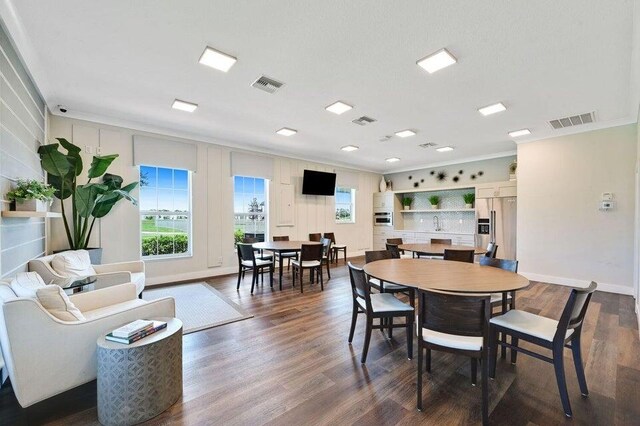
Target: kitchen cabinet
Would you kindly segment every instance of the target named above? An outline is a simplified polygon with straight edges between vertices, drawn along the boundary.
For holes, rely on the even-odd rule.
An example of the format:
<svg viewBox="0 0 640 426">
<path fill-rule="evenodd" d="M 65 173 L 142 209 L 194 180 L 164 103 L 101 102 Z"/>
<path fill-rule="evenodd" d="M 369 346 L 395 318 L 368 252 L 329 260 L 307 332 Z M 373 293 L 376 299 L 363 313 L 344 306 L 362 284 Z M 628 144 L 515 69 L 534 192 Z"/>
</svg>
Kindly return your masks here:
<svg viewBox="0 0 640 426">
<path fill-rule="evenodd" d="M 374 212 L 383 210 L 388 211 L 394 211 L 394 204 L 395 200 L 394 193 L 390 191 L 386 192 L 379 192 L 373 194 L 373 206 Z"/>
<path fill-rule="evenodd" d="M 507 181 L 503 182 L 497 182 L 493 183 L 481 184 L 476 186 L 476 199 L 496 198 L 507 197 L 512 197 L 517 196 L 517 190 L 516 181 Z"/>
</svg>

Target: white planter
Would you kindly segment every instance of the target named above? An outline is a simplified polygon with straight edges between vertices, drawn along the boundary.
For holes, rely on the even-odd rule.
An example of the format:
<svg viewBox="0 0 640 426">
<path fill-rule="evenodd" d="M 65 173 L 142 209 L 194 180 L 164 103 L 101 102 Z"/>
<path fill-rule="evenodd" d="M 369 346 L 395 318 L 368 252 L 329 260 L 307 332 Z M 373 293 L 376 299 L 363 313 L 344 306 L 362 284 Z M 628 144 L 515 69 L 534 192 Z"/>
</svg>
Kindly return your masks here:
<svg viewBox="0 0 640 426">
<path fill-rule="evenodd" d="M 509 175 L 509 180 L 512 181 L 516 181 L 517 179 L 517 175 L 514 173 Z"/>
<path fill-rule="evenodd" d="M 403 206 L 403 209 L 406 210 L 410 210 L 411 208 L 411 206 Z"/>
<path fill-rule="evenodd" d="M 465 208 L 470 209 L 474 208 L 473 207 L 473 204 L 465 204 Z"/>
<path fill-rule="evenodd" d="M 431 208 L 435 210 L 436 210 L 440 207 L 437 205 L 431 205 Z"/>
<path fill-rule="evenodd" d="M 16 206 L 16 211 L 44 212 L 47 212 L 50 202 L 47 202 L 35 199 L 28 199 L 21 202 L 17 200 L 15 204 Z"/>
</svg>

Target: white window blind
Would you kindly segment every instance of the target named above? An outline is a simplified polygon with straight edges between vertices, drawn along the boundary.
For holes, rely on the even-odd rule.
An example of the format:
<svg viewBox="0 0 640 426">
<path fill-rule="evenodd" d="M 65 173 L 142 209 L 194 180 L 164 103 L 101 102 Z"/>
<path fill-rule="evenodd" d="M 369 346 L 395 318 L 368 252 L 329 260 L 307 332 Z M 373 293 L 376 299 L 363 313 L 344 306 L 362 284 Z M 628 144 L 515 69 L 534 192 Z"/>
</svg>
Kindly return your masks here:
<svg viewBox="0 0 640 426">
<path fill-rule="evenodd" d="M 197 172 L 197 146 L 192 144 L 157 138 L 139 135 L 134 135 L 133 154 L 134 166 L 145 165 L 149 165 L 177 169 L 181 169 Z"/>
<path fill-rule="evenodd" d="M 336 170 L 336 187 L 356 189 L 359 189 L 359 175 L 357 172 L 353 172 L 341 170 Z"/>
<path fill-rule="evenodd" d="M 274 168 L 274 158 L 238 152 L 231 152 L 231 176 L 241 176 L 258 177 L 270 180 L 273 180 Z"/>
</svg>

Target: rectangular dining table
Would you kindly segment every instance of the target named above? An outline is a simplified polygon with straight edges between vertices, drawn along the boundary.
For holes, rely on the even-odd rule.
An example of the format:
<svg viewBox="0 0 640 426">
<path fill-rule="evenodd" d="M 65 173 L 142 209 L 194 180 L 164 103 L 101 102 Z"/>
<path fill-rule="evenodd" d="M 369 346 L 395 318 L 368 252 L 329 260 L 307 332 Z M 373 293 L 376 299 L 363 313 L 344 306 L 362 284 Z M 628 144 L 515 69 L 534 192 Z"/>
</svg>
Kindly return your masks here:
<svg viewBox="0 0 640 426">
<path fill-rule="evenodd" d="M 314 245 L 322 245 L 322 242 L 302 241 L 272 241 L 268 242 L 253 243 L 253 247 L 256 249 L 265 250 L 280 254 L 287 252 L 300 252 L 303 244 Z M 283 262 L 283 258 L 279 254 L 279 265 L 279 271 L 278 275 L 279 281 L 279 289 L 282 290 Z"/>
</svg>

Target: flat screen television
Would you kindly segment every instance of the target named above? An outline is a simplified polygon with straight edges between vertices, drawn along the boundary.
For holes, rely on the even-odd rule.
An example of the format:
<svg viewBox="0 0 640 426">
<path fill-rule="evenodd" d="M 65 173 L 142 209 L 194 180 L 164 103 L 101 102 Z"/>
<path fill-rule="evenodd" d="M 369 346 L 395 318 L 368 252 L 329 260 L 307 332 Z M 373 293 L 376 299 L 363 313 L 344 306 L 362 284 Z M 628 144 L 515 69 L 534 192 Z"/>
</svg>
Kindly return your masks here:
<svg viewBox="0 0 640 426">
<path fill-rule="evenodd" d="M 310 170 L 304 170 L 303 179 L 302 194 L 311 195 L 333 196 L 335 193 L 336 174 Z"/>
</svg>

